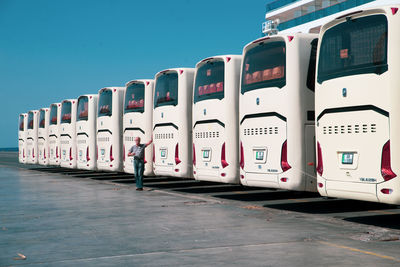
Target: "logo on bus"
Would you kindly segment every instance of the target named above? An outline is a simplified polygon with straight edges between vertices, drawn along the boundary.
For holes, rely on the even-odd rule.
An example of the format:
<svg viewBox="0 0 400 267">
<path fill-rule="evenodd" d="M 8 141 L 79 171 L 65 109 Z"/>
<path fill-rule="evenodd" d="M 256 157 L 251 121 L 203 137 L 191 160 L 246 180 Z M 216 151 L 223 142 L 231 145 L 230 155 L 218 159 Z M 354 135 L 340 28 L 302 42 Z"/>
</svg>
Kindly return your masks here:
<svg viewBox="0 0 400 267">
<path fill-rule="evenodd" d="M 204 115 L 206 115 L 206 109 L 204 109 L 203 112 Z"/>
<path fill-rule="evenodd" d="M 257 96 L 256 100 L 256 104 L 259 105 L 260 101 L 260 100 Z"/>
</svg>

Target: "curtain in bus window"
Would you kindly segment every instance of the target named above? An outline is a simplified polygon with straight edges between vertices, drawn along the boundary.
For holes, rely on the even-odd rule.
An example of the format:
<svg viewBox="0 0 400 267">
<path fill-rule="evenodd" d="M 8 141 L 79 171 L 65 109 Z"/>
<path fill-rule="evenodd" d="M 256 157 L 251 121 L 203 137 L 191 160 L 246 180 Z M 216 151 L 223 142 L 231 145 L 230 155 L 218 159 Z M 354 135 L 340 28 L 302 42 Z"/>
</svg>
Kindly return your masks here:
<svg viewBox="0 0 400 267">
<path fill-rule="evenodd" d="M 33 129 L 33 121 L 34 119 L 33 114 L 34 116 L 33 112 L 29 112 L 28 115 L 28 129 Z"/>
<path fill-rule="evenodd" d="M 156 85 L 154 99 L 154 108 L 161 106 L 171 105 L 176 106 L 178 103 L 178 76 L 177 72 L 172 72 L 170 73 L 164 73 L 159 76 L 156 81 Z"/>
<path fill-rule="evenodd" d="M 143 83 L 132 83 L 127 87 L 125 97 L 124 113 L 134 112 L 138 112 L 143 113 L 144 111 L 144 89 L 145 87 Z"/>
<path fill-rule="evenodd" d="M 62 103 L 61 114 L 61 123 L 71 123 L 71 110 L 72 110 L 71 106 L 71 102 L 67 101 Z"/>
<path fill-rule="evenodd" d="M 78 103 L 77 112 L 78 117 L 77 121 L 85 120 L 86 122 L 88 119 L 88 98 L 87 96 L 83 96 L 78 99 Z"/>
<path fill-rule="evenodd" d="M 209 61 L 204 64 L 199 68 L 197 69 L 195 85 L 194 90 L 194 103 L 204 100 L 211 99 L 218 99 L 220 100 L 224 98 L 224 61 L 223 60 L 219 61 Z"/>
<path fill-rule="evenodd" d="M 322 38 L 320 51 L 317 82 L 321 83 L 326 80 L 352 75 L 371 73 L 381 74 L 388 70 L 387 61 L 387 19 L 385 15 L 372 15 L 365 17 L 358 18 L 351 20 L 351 19 L 329 29 L 325 33 Z"/>
<path fill-rule="evenodd" d="M 275 41 L 273 42 L 263 42 L 247 51 L 245 55 L 242 72 L 242 78 L 241 93 L 261 88 L 276 87 L 281 88 L 286 85 L 286 60 L 285 41 Z"/>
<path fill-rule="evenodd" d="M 40 110 L 39 117 L 39 128 L 45 128 L 45 110 Z"/>
<path fill-rule="evenodd" d="M 98 117 L 105 116 L 111 116 L 112 114 L 112 91 L 110 90 L 103 90 L 100 94 L 98 108 Z"/>
<path fill-rule="evenodd" d="M 51 105 L 50 112 L 50 125 L 56 125 L 57 123 L 57 114 L 58 110 L 57 105 Z"/>
<path fill-rule="evenodd" d="M 20 131 L 24 131 L 24 117 L 25 116 L 21 115 L 19 117 L 19 129 Z"/>
</svg>

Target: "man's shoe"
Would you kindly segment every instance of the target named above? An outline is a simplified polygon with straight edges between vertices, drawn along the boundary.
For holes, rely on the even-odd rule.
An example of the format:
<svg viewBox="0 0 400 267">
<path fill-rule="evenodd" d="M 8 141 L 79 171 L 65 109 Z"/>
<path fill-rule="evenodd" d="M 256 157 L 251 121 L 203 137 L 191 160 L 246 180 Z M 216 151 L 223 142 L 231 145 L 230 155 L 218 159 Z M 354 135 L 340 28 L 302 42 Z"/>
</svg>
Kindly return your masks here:
<svg viewBox="0 0 400 267">
<path fill-rule="evenodd" d="M 136 191 L 143 191 L 143 188 L 136 188 Z"/>
</svg>

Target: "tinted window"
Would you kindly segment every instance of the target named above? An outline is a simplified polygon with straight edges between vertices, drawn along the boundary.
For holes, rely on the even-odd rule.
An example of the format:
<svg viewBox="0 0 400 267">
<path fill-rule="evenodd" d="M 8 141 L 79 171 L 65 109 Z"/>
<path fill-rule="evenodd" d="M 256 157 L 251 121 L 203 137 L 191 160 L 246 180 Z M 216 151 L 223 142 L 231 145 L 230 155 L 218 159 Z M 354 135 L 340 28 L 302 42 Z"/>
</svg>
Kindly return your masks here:
<svg viewBox="0 0 400 267">
<path fill-rule="evenodd" d="M 195 85 L 194 90 L 194 103 L 204 100 L 209 99 L 224 99 L 224 61 L 209 61 L 197 69 Z"/>
<path fill-rule="evenodd" d="M 104 116 L 111 116 L 112 114 L 112 91 L 110 90 L 104 90 L 100 93 L 99 100 L 98 111 L 98 115 L 99 117 Z"/>
<path fill-rule="evenodd" d="M 58 109 L 57 105 L 51 105 L 50 110 L 50 125 L 56 125 L 57 123 L 57 115 Z"/>
<path fill-rule="evenodd" d="M 72 111 L 71 104 L 72 106 L 71 102 L 67 101 L 62 103 L 61 112 L 61 123 L 71 123 L 71 109 Z"/>
<path fill-rule="evenodd" d="M 156 85 L 154 99 L 154 108 L 161 106 L 171 105 L 176 106 L 178 103 L 178 76 L 177 72 L 173 72 L 171 73 L 164 73 L 159 76 L 156 81 Z"/>
<path fill-rule="evenodd" d="M 39 117 L 39 128 L 45 128 L 45 110 L 40 110 Z"/>
<path fill-rule="evenodd" d="M 24 131 L 24 115 L 20 115 L 19 118 L 19 129 L 20 131 Z"/>
<path fill-rule="evenodd" d="M 286 63 L 285 42 L 283 41 L 277 41 L 273 42 L 263 42 L 247 51 L 245 55 L 242 73 L 242 78 L 241 93 L 261 88 L 273 87 L 277 87 L 281 88 L 286 85 L 285 67 Z"/>
<path fill-rule="evenodd" d="M 144 89 L 145 87 L 143 83 L 133 83 L 128 86 L 126 90 L 125 97 L 125 108 L 124 113 L 133 112 L 138 112 L 143 113 L 144 111 Z"/>
<path fill-rule="evenodd" d="M 78 99 L 78 103 L 77 110 L 78 117 L 77 121 L 84 120 L 88 120 L 88 97 L 84 96 Z"/>
<path fill-rule="evenodd" d="M 28 129 L 33 129 L 33 122 L 34 118 L 33 114 L 34 116 L 33 112 L 29 112 L 28 115 Z"/>
<path fill-rule="evenodd" d="M 315 77 L 316 63 L 317 47 L 318 43 L 318 39 L 316 37 L 311 43 L 311 49 L 309 63 L 307 77 L 307 87 L 314 92 L 315 90 Z"/>
<path fill-rule="evenodd" d="M 349 20 L 331 28 L 326 31 L 322 38 L 320 49 L 320 53 L 318 67 L 318 83 L 322 83 L 323 81 L 339 77 L 359 74 L 372 73 L 381 74 L 388 70 L 387 61 L 387 20 L 385 15 L 373 15 Z"/>
</svg>

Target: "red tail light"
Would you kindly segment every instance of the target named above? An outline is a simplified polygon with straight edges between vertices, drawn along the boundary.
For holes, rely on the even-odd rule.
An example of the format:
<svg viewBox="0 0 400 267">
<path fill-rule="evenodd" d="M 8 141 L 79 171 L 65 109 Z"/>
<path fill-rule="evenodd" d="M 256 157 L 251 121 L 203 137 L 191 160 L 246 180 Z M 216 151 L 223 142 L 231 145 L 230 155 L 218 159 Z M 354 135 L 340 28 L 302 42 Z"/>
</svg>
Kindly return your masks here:
<svg viewBox="0 0 400 267">
<path fill-rule="evenodd" d="M 390 194 L 394 191 L 392 189 L 384 188 L 385 189 L 381 189 L 381 192 L 384 194 Z"/>
<path fill-rule="evenodd" d="M 110 161 L 113 161 L 114 160 L 112 146 L 111 144 L 110 151 Z"/>
<path fill-rule="evenodd" d="M 25 150 L 23 148 L 23 158 L 25 158 Z"/>
<path fill-rule="evenodd" d="M 56 158 L 58 158 L 58 146 L 56 146 Z"/>
<path fill-rule="evenodd" d="M 123 145 L 123 161 L 125 161 L 125 145 Z"/>
<path fill-rule="evenodd" d="M 395 15 L 397 13 L 398 9 L 399 8 L 391 8 L 392 15 Z"/>
<path fill-rule="evenodd" d="M 46 151 L 44 147 L 44 159 L 46 159 Z"/>
<path fill-rule="evenodd" d="M 388 181 L 396 177 L 397 175 L 392 171 L 391 167 L 390 148 L 390 141 L 391 140 L 387 141 L 383 147 L 382 151 L 381 168 L 381 174 L 385 181 Z"/>
<path fill-rule="evenodd" d="M 283 172 L 284 172 L 290 169 L 291 167 L 288 162 L 287 159 L 287 141 L 286 139 L 282 146 L 281 153 L 281 167 Z"/>
<path fill-rule="evenodd" d="M 240 142 L 240 163 L 239 161 L 241 169 L 244 169 L 244 151 L 242 142 Z"/>
<path fill-rule="evenodd" d="M 221 149 L 221 164 L 223 168 L 227 167 L 229 165 L 226 160 L 225 142 L 224 142 Z"/>
<path fill-rule="evenodd" d="M 195 145 L 193 142 L 193 150 L 192 154 L 193 152 L 192 158 L 193 162 L 193 166 L 196 166 L 196 156 L 195 149 Z"/>
<path fill-rule="evenodd" d="M 143 148 L 144 150 L 143 152 L 144 160 L 145 165 L 147 162 L 145 154 L 145 150 L 146 148 L 147 147 Z"/>
<path fill-rule="evenodd" d="M 155 146 L 153 143 L 153 153 L 152 160 L 154 164 L 155 161 Z"/>
<path fill-rule="evenodd" d="M 179 158 L 179 147 L 177 142 L 175 149 L 175 162 L 177 166 L 179 163 L 181 163 L 181 160 Z"/>
<path fill-rule="evenodd" d="M 319 142 L 317 142 L 317 165 L 316 169 L 318 174 L 321 176 L 322 176 L 323 172 L 323 165 L 322 152 L 321 147 Z"/>
<path fill-rule="evenodd" d="M 73 159 L 72 154 L 72 147 L 70 147 L 69 156 L 70 154 L 70 161 L 74 160 Z"/>
<path fill-rule="evenodd" d="M 32 149 L 32 154 L 33 158 L 35 158 L 34 149 L 33 147 Z"/>
<path fill-rule="evenodd" d="M 87 146 L 86 154 L 86 158 L 87 162 L 90 161 L 89 152 L 89 146 Z"/>
</svg>

